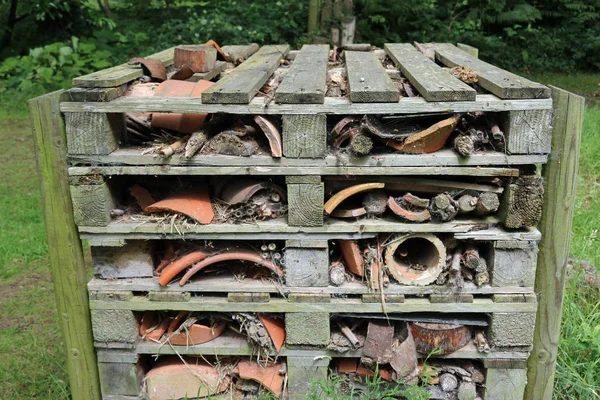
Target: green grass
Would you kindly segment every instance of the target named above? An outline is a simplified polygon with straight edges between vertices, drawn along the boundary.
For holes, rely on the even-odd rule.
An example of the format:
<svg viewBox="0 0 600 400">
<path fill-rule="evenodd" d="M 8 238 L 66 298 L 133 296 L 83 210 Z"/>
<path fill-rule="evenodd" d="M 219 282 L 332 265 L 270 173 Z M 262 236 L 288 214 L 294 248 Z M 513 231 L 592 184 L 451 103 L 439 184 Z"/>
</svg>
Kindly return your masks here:
<svg viewBox="0 0 600 400">
<path fill-rule="evenodd" d="M 0 214 L 0 343 L 0 398 L 13 399 L 29 398 L 60 399 L 68 398 L 67 376 L 64 366 L 64 352 L 58 326 L 54 294 L 48 267 L 47 248 L 40 206 L 40 198 L 31 135 L 24 100 L 27 94 L 0 93 Z M 559 349 L 555 391 L 557 399 L 600 399 L 600 292 L 572 279 L 568 284 L 565 299 L 562 334 Z M 600 267 L 600 248 L 598 239 L 600 204 L 600 108 L 586 108 L 571 250 L 572 257 Z M 537 80 L 590 96 L 598 89 L 599 74 L 578 74 L 574 76 L 548 75 L 533 77 Z"/>
</svg>

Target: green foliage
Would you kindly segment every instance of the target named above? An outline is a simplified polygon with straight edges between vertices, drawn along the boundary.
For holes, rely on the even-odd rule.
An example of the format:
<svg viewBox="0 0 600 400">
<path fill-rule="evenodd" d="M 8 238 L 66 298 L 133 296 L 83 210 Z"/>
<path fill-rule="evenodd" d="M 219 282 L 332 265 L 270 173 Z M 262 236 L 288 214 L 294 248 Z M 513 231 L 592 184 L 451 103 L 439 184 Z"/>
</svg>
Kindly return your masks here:
<svg viewBox="0 0 600 400">
<path fill-rule="evenodd" d="M 426 400 L 430 397 L 427 391 L 422 387 L 414 385 L 402 385 L 395 383 L 389 383 L 383 380 L 376 369 L 373 378 L 365 377 L 359 385 L 354 385 L 346 378 L 331 374 L 328 379 L 311 382 L 311 386 L 310 391 L 305 398 L 308 400 L 318 400 L 322 399 L 337 400 L 350 400 L 354 399 L 381 400 L 403 399 L 410 400 Z"/>
</svg>

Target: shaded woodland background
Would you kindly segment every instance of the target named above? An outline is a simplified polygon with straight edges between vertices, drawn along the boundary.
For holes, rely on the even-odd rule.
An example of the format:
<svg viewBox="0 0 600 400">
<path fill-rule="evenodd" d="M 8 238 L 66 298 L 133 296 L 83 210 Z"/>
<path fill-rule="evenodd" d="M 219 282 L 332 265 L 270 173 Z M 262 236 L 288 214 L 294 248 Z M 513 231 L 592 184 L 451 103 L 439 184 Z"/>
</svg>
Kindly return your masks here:
<svg viewBox="0 0 600 400">
<path fill-rule="evenodd" d="M 348 12 L 345 8 L 337 17 L 325 17 L 320 30 L 308 31 L 309 1 L 283 0 L 236 1 L 232 0 L 195 1 L 179 0 L 101 0 L 94 1 L 60 0 L 0 0 L 0 79 L 4 81 L 0 91 L 13 89 L 34 94 L 69 86 L 72 77 L 127 61 L 131 56 L 143 56 L 181 43 L 202 43 L 211 38 L 221 44 L 256 42 L 260 43 L 289 43 L 293 48 L 309 42 L 341 22 Z M 382 46 L 383 42 L 442 41 L 467 43 L 479 48 L 481 58 L 517 73 L 596 71 L 600 66 L 600 0 L 403 0 L 316 0 L 320 7 L 351 5 L 352 12 L 356 17 L 356 41 Z"/>
</svg>

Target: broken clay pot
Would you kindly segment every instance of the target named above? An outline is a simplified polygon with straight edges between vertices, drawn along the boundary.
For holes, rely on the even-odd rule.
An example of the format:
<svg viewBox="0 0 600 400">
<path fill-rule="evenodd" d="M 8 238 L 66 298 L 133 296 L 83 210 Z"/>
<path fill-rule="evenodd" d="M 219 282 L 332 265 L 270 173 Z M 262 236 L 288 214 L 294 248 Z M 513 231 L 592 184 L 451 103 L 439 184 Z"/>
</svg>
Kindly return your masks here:
<svg viewBox="0 0 600 400">
<path fill-rule="evenodd" d="M 360 249 L 356 240 L 339 240 L 339 244 L 342 254 L 344 261 L 350 272 L 351 272 L 359 276 L 364 276 L 364 261 Z"/>
<path fill-rule="evenodd" d="M 194 274 L 210 265 L 224 261 L 248 261 L 267 268 L 280 277 L 283 277 L 284 273 L 279 267 L 270 261 L 263 258 L 259 254 L 245 251 L 239 251 L 236 250 L 232 251 L 212 255 L 197 263 L 187 272 L 179 282 L 182 287 Z"/>
<path fill-rule="evenodd" d="M 179 345 L 184 346 L 200 344 L 208 342 L 220 336 L 224 331 L 227 325 L 224 321 L 214 326 L 208 326 L 200 324 L 194 324 L 185 331 L 173 334 L 169 336 L 169 340 L 172 345 Z M 168 330 L 171 331 L 173 325 L 172 323 Z"/>
<path fill-rule="evenodd" d="M 267 138 L 269 142 L 270 147 L 272 156 L 276 158 L 282 158 L 282 145 L 281 136 L 279 131 L 274 124 L 264 117 L 257 115 L 254 120 L 264 133 Z"/>
<path fill-rule="evenodd" d="M 153 60 L 137 57 L 139 58 L 133 58 L 127 63 L 130 65 L 141 64 L 144 74 L 149 76 L 156 81 L 161 82 L 167 79 L 167 73 L 166 68 L 163 62 L 159 60 Z"/>
<path fill-rule="evenodd" d="M 275 348 L 279 353 L 285 341 L 286 332 L 285 329 L 285 324 L 284 320 L 280 319 L 276 319 L 265 315 L 259 315 L 259 318 L 266 330 L 274 344 Z"/>
<path fill-rule="evenodd" d="M 234 205 L 247 202 L 258 192 L 262 190 L 268 189 L 276 191 L 284 202 L 286 198 L 284 190 L 279 186 L 269 181 L 265 181 L 261 182 L 246 178 L 240 178 L 242 179 L 237 179 L 227 182 L 220 192 L 219 198 L 229 205 Z"/>
<path fill-rule="evenodd" d="M 376 182 L 372 183 L 364 183 L 352 186 L 344 189 L 338 192 L 334 195 L 324 204 L 324 208 L 325 212 L 329 215 L 333 212 L 338 205 L 348 198 L 358 193 L 376 189 L 380 189 L 385 187 L 385 183 Z"/>
<path fill-rule="evenodd" d="M 214 212 L 210 200 L 207 186 L 203 185 L 198 187 L 197 191 L 193 193 L 186 193 L 175 195 L 146 207 L 144 211 L 148 213 L 159 212 L 165 211 L 178 213 L 186 215 L 192 218 L 202 224 L 210 224 L 214 217 Z"/>
<path fill-rule="evenodd" d="M 386 268 L 395 280 L 404 285 L 413 285 L 422 286 L 430 284 L 434 282 L 440 274 L 445 266 L 446 260 L 446 249 L 441 240 L 434 235 L 421 233 L 407 235 L 401 234 L 390 239 L 390 243 L 386 246 L 384 260 Z"/>
<path fill-rule="evenodd" d="M 429 220 L 431 217 L 430 213 L 426 208 L 420 211 L 412 211 L 405 208 L 395 199 L 391 195 L 388 200 L 388 207 L 395 215 L 399 216 L 404 219 L 413 222 L 423 222 Z"/>
<path fill-rule="evenodd" d="M 422 131 L 414 134 L 405 139 L 403 142 L 393 140 L 386 142 L 388 146 L 405 153 L 419 154 L 430 153 L 440 150 L 444 145 L 449 137 L 452 133 L 460 120 L 460 116 L 454 116 L 437 123 Z"/>
<path fill-rule="evenodd" d="M 167 265 L 164 269 L 159 278 L 159 283 L 161 286 L 165 286 L 178 274 L 186 268 L 193 264 L 201 261 L 208 257 L 210 254 L 204 251 L 197 250 L 183 256 Z"/>
<path fill-rule="evenodd" d="M 190 134 L 196 131 L 202 127 L 208 114 L 206 113 L 192 114 L 170 113 L 153 113 L 152 118 L 152 126 L 162 128 L 169 129 L 180 132 Z M 191 82 L 175 80 L 165 80 L 154 91 L 154 96 L 165 97 L 182 97 L 199 98 L 202 92 L 212 86 L 215 83 L 201 79 L 197 82 Z"/>
<path fill-rule="evenodd" d="M 258 382 L 276 396 L 279 397 L 282 392 L 282 388 L 284 381 L 284 377 L 280 372 L 283 368 L 283 364 L 275 364 L 266 366 L 262 366 L 255 362 L 241 361 L 234 372 L 238 374 L 243 379 L 249 379 Z"/>
<path fill-rule="evenodd" d="M 194 398 L 211 396 L 225 391 L 229 388 L 231 379 L 229 375 L 221 375 L 219 371 L 204 361 L 199 359 L 187 358 L 185 365 L 181 360 L 170 358 L 163 361 L 159 361 L 146 375 L 145 380 L 147 395 L 149 400 L 167 400 L 185 398 Z"/>
</svg>

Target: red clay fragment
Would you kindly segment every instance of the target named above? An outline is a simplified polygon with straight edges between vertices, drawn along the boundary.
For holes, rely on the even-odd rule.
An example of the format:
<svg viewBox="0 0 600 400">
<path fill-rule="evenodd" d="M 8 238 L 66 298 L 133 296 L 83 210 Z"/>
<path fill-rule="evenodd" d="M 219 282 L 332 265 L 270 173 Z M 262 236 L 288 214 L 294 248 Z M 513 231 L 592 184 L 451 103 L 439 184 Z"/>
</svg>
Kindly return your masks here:
<svg viewBox="0 0 600 400">
<path fill-rule="evenodd" d="M 178 213 L 187 215 L 202 224 L 210 224 L 214 217 L 214 212 L 209 198 L 207 186 L 199 186 L 197 192 L 193 193 L 181 194 L 175 195 L 146 207 L 144 211 L 149 213 L 165 211 Z"/>
<path fill-rule="evenodd" d="M 154 96 L 154 92 L 159 85 L 159 83 L 134 83 L 129 85 L 123 96 L 142 97 L 147 97 Z M 134 113 L 135 116 L 139 113 Z"/>
<path fill-rule="evenodd" d="M 208 257 L 210 254 L 203 251 L 198 250 L 181 257 L 174 261 L 167 266 L 162 273 L 159 278 L 159 283 L 161 286 L 165 286 L 178 274 L 186 268 L 193 264 L 201 261 Z"/>
<path fill-rule="evenodd" d="M 167 245 L 167 246 L 159 264 L 155 269 L 155 274 L 160 274 L 164 268 L 166 268 L 169 264 L 173 262 L 175 258 L 175 253 L 173 245 L 171 243 Z"/>
<path fill-rule="evenodd" d="M 269 181 L 260 182 L 250 179 L 245 179 L 243 178 L 230 181 L 223 187 L 219 196 L 221 200 L 230 205 L 233 205 L 247 202 L 259 191 L 265 189 L 271 189 L 276 191 L 280 196 L 283 201 L 286 198 L 285 193 L 281 187 Z"/>
<path fill-rule="evenodd" d="M 189 328 L 187 332 L 185 331 L 171 335 L 169 340 L 172 345 L 179 345 L 183 346 L 200 344 L 208 342 L 221 335 L 225 329 L 227 325 L 224 321 L 218 324 L 218 325 L 210 327 L 202 324 L 194 324 Z M 172 323 L 168 330 L 171 330 Z"/>
<path fill-rule="evenodd" d="M 204 46 L 209 46 L 215 48 L 217 51 L 218 55 L 220 55 L 222 60 L 226 62 L 228 62 L 230 61 L 226 54 L 225 54 L 221 48 L 215 41 L 211 39 L 204 43 Z"/>
<path fill-rule="evenodd" d="M 201 359 L 189 358 L 185 359 L 187 365 L 178 359 L 169 358 L 164 361 L 160 361 L 146 374 L 145 381 L 149 400 L 167 400 L 185 398 L 194 398 L 211 396 L 225 391 L 230 387 L 231 379 L 229 375 L 221 375 L 218 370 Z"/>
<path fill-rule="evenodd" d="M 182 65 L 175 73 L 173 73 L 169 79 L 174 80 L 180 80 L 184 81 L 193 76 L 195 74 L 194 73 L 190 67 L 186 65 Z"/>
<path fill-rule="evenodd" d="M 430 212 L 426 209 L 418 212 L 414 212 L 409 210 L 404 209 L 391 195 L 388 200 L 388 206 L 392 212 L 396 215 L 401 217 L 409 221 L 416 222 L 421 222 L 429 220 L 431 217 Z"/>
<path fill-rule="evenodd" d="M 130 193 L 136 200 L 142 211 L 146 212 L 147 207 L 148 207 L 156 202 L 148 190 L 144 188 L 137 184 L 129 188 Z"/>
<path fill-rule="evenodd" d="M 385 183 L 373 182 L 375 183 L 364 183 L 352 186 L 344 189 L 338 192 L 329 199 L 324 205 L 324 210 L 329 216 L 340 203 L 353 195 L 358 193 L 376 189 L 380 189 L 385 187 Z"/>
<path fill-rule="evenodd" d="M 249 261 L 269 269 L 280 277 L 283 277 L 284 273 L 281 269 L 270 261 L 262 258 L 259 254 L 249 252 L 235 251 L 225 252 L 213 255 L 195 264 L 183 277 L 180 281 L 180 285 L 182 286 L 197 272 L 212 264 L 224 261 Z"/>
<path fill-rule="evenodd" d="M 374 377 L 374 371 L 364 368 L 363 366 L 359 364 L 358 369 L 357 367 L 356 374 L 357 376 L 366 377 Z M 383 369 L 379 369 L 379 376 L 383 379 L 387 381 L 391 381 L 392 379 L 392 374 L 390 371 Z"/>
<path fill-rule="evenodd" d="M 277 319 L 269 317 L 265 315 L 259 315 L 260 320 L 267 331 L 278 353 L 282 347 L 284 343 L 286 334 L 284 321 L 281 319 Z"/>
<path fill-rule="evenodd" d="M 284 377 L 279 373 L 282 368 L 282 364 L 269 365 L 265 367 L 261 366 L 254 362 L 242 361 L 238 365 L 236 370 L 241 379 L 250 379 L 259 383 L 271 392 L 278 397 L 281 395 L 284 381 Z"/>
<path fill-rule="evenodd" d="M 169 326 L 170 322 L 168 319 L 165 319 L 159 323 L 158 320 L 158 314 L 155 312 L 145 312 L 142 317 L 142 320 L 140 326 L 139 333 L 144 339 L 157 342 L 167 330 Z"/>
<path fill-rule="evenodd" d="M 269 142 L 271 151 L 273 157 L 278 158 L 282 158 L 282 145 L 281 136 L 279 131 L 274 124 L 267 119 L 259 115 L 258 115 L 253 119 L 262 130 L 267 138 Z"/>
<path fill-rule="evenodd" d="M 152 126 L 162 128 L 169 129 L 184 133 L 190 134 L 200 129 L 204 123 L 208 113 L 191 114 L 171 113 L 153 113 L 152 118 Z M 181 97 L 200 98 L 202 92 L 213 85 L 214 83 L 210 81 L 202 80 L 195 82 L 180 81 L 179 80 L 166 80 L 159 85 L 154 92 L 154 96 L 165 97 Z"/>
<path fill-rule="evenodd" d="M 338 373 L 356 373 L 358 368 L 358 359 L 354 358 L 340 358 L 338 362 L 337 369 Z"/>
<path fill-rule="evenodd" d="M 424 130 L 410 136 L 402 142 L 393 140 L 386 142 L 388 146 L 405 153 L 411 153 L 415 154 L 430 153 L 440 150 L 444 145 L 458 123 L 460 119 L 460 116 L 455 116 L 439 122 Z"/>
<path fill-rule="evenodd" d="M 334 138 L 340 135 L 345 128 L 352 123 L 356 123 L 360 122 L 360 119 L 356 117 L 345 117 L 337 123 L 334 127 L 331 132 L 331 137 Z"/>
<path fill-rule="evenodd" d="M 358 208 L 350 209 L 340 209 L 338 208 L 333 211 L 330 215 L 333 217 L 340 218 L 347 218 L 358 217 L 363 216 L 367 214 L 367 210 L 363 207 L 356 207 Z"/>
<path fill-rule="evenodd" d="M 130 65 L 141 64 L 145 75 L 147 75 L 156 80 L 161 82 L 167 79 L 166 68 L 163 62 L 159 60 L 150 60 L 143 58 L 133 58 L 127 63 Z"/>
<path fill-rule="evenodd" d="M 351 272 L 359 276 L 364 276 L 364 261 L 357 243 L 355 240 L 339 240 L 339 243 L 342 254 L 344 260 L 346 265 Z"/>
</svg>

